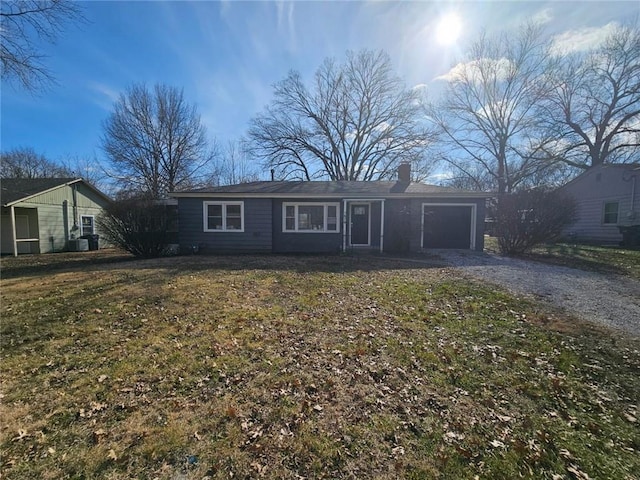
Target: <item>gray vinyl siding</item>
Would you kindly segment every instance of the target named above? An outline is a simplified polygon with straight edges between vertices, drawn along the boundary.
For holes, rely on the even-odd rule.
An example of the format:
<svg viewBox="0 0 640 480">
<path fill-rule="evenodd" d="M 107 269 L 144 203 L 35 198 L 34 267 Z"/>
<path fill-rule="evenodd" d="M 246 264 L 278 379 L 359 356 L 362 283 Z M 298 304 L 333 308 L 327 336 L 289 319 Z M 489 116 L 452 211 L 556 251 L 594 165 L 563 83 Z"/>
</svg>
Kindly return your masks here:
<svg viewBox="0 0 640 480">
<path fill-rule="evenodd" d="M 244 232 L 204 232 L 203 203 L 213 201 L 228 202 L 230 199 L 212 198 L 179 198 L 178 202 L 179 228 L 179 242 L 182 250 L 188 251 L 195 246 L 204 253 L 237 253 L 272 252 L 272 220 L 271 216 L 272 204 L 271 199 L 258 199 L 252 198 L 236 199 L 232 201 L 242 201 L 244 205 Z"/>
<path fill-rule="evenodd" d="M 640 180 L 640 173 L 635 171 L 635 205 L 631 205 L 633 184 L 632 171 L 621 166 L 604 166 L 595 168 L 586 172 L 562 188 L 562 192 L 573 197 L 577 206 L 577 220 L 565 229 L 565 235 L 575 237 L 577 241 L 607 244 L 618 244 L 623 239 L 618 226 L 636 224 L 640 223 Z M 610 202 L 618 202 L 618 222 L 614 224 L 604 224 L 604 204 Z"/>
</svg>

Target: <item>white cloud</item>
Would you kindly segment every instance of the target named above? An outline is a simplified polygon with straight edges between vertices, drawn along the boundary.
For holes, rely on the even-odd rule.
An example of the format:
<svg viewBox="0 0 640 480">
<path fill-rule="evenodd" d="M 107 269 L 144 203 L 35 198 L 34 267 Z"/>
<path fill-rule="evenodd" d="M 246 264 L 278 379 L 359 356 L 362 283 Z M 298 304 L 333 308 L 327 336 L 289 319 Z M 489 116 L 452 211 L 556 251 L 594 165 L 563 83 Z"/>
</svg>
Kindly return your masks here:
<svg viewBox="0 0 640 480">
<path fill-rule="evenodd" d="M 561 34 L 554 36 L 552 42 L 551 52 L 556 55 L 560 55 L 584 51 L 592 50 L 601 45 L 606 38 L 620 28 L 618 22 L 612 22 L 600 27 L 590 27 L 574 30 L 570 30 Z"/>
<path fill-rule="evenodd" d="M 105 84 L 98 82 L 89 82 L 87 86 L 93 92 L 99 94 L 92 98 L 95 104 L 108 111 L 112 109 L 115 102 L 119 100 L 120 94 L 121 92 Z"/>
<path fill-rule="evenodd" d="M 277 25 L 278 31 L 287 41 L 288 46 L 291 51 L 295 51 L 297 45 L 295 28 L 294 9 L 294 2 L 277 1 L 275 5 L 277 12 Z"/>
<path fill-rule="evenodd" d="M 435 173 L 428 176 L 426 180 L 428 184 L 440 184 L 444 182 L 446 182 L 452 179 L 454 175 L 452 171 L 447 171 L 445 172 Z"/>
<path fill-rule="evenodd" d="M 535 13 L 532 17 L 532 21 L 537 24 L 543 25 L 548 23 L 554 19 L 551 8 L 546 8 Z"/>
<path fill-rule="evenodd" d="M 496 59 L 484 58 L 479 60 L 475 60 L 465 63 L 459 63 L 445 74 L 437 77 L 434 79 L 448 82 L 471 81 L 478 81 L 480 72 L 490 73 L 495 75 L 497 79 L 504 79 L 508 75 L 512 68 L 512 62 L 505 58 Z"/>
</svg>

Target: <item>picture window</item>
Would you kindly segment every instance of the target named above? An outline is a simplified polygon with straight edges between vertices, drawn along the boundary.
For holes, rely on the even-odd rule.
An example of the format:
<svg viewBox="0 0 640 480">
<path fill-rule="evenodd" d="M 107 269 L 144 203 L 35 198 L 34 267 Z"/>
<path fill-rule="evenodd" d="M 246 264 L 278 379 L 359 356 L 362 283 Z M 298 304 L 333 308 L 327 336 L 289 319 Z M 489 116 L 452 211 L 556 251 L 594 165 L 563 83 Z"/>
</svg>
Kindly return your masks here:
<svg viewBox="0 0 640 480">
<path fill-rule="evenodd" d="M 286 202 L 283 206 L 283 231 L 288 232 L 302 232 L 321 233 L 323 232 L 334 233 L 339 231 L 338 216 L 338 212 L 339 204 L 305 203 L 295 204 Z"/>
</svg>

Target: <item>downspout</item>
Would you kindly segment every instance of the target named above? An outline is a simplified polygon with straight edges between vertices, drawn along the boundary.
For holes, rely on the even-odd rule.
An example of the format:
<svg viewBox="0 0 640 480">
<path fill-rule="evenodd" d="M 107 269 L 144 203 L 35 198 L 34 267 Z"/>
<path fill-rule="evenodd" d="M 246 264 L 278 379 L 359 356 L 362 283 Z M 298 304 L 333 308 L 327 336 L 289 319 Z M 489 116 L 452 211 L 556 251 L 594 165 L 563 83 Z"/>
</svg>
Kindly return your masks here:
<svg viewBox="0 0 640 480">
<path fill-rule="evenodd" d="M 631 196 L 631 211 L 634 216 L 636 211 L 635 208 L 635 191 L 636 181 L 637 175 L 633 175 L 631 179 L 632 179 Z"/>
<path fill-rule="evenodd" d="M 78 185 L 74 184 L 72 189 L 73 211 L 73 220 L 74 224 L 72 228 L 75 231 L 79 230 L 78 229 L 78 218 L 77 197 L 77 186 Z"/>
<path fill-rule="evenodd" d="M 17 247 L 17 236 L 15 218 L 15 209 L 14 205 L 10 205 L 10 217 L 12 236 L 12 246 L 14 258 L 18 256 Z"/>
<path fill-rule="evenodd" d="M 342 251 L 346 253 L 347 241 L 347 201 L 343 199 L 343 242 Z"/>
<path fill-rule="evenodd" d="M 385 199 L 381 200 L 381 217 L 380 238 L 380 253 L 383 253 L 384 243 L 384 224 L 385 216 L 384 212 L 385 206 Z"/>
</svg>

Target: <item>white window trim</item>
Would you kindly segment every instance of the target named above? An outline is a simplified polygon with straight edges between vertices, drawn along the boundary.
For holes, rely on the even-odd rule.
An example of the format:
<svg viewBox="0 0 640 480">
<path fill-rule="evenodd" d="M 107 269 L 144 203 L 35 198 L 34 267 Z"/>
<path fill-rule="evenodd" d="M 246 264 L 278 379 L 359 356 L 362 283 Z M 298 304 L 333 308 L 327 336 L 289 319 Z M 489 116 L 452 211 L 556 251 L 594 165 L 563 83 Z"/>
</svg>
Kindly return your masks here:
<svg viewBox="0 0 640 480">
<path fill-rule="evenodd" d="M 283 202 L 282 207 L 282 233 L 310 234 L 333 234 L 340 233 L 340 202 Z M 324 206 L 323 213 L 324 221 L 323 230 L 298 230 L 298 206 Z M 291 206 L 295 207 L 294 215 L 295 227 L 294 231 L 286 228 L 286 208 Z M 333 206 L 336 210 L 336 230 L 327 230 L 328 222 L 328 217 L 327 212 L 329 207 Z"/>
<path fill-rule="evenodd" d="M 602 225 L 605 226 L 612 226 L 616 227 L 619 224 L 620 220 L 620 202 L 617 200 L 613 201 L 606 201 L 603 203 L 602 210 Z M 606 206 L 609 204 L 617 204 L 616 221 L 614 222 L 606 222 Z"/>
<path fill-rule="evenodd" d="M 244 219 L 244 202 L 240 201 L 203 201 L 203 228 L 204 232 L 213 233 L 243 233 L 245 224 Z M 222 206 L 222 229 L 208 229 L 208 207 L 211 205 L 218 205 Z M 227 217 L 227 206 L 240 206 L 241 229 L 226 229 Z"/>
<path fill-rule="evenodd" d="M 92 233 L 90 234 L 95 234 L 96 230 L 95 216 L 93 215 L 80 215 L 80 233 L 81 235 L 85 235 L 85 233 L 83 233 L 83 221 L 82 223 L 83 218 L 91 218 L 92 220 Z"/>
<path fill-rule="evenodd" d="M 471 219 L 470 244 L 470 250 L 475 250 L 476 246 L 476 230 L 477 204 L 473 203 L 452 203 L 422 203 L 421 212 L 421 232 L 420 236 L 421 240 L 421 249 L 424 249 L 424 230 L 425 226 L 424 221 L 424 215 L 425 207 L 432 206 L 440 206 L 449 207 L 454 206 L 471 207 Z"/>
</svg>

